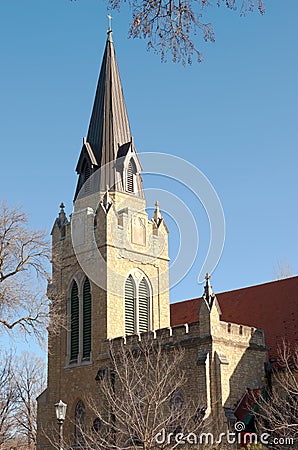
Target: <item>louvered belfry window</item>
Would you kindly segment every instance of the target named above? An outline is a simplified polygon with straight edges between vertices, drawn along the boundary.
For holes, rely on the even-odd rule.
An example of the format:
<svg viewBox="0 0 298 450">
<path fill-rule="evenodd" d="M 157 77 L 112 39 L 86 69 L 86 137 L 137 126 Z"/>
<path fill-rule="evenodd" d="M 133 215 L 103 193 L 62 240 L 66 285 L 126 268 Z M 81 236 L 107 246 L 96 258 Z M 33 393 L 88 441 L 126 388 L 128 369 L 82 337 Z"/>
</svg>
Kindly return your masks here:
<svg viewBox="0 0 298 450">
<path fill-rule="evenodd" d="M 134 334 L 135 330 L 135 295 L 134 284 L 131 274 L 127 279 L 125 285 L 125 334 L 128 335 L 130 334 Z"/>
<path fill-rule="evenodd" d="M 146 332 L 150 330 L 150 291 L 149 284 L 145 277 L 140 278 L 139 275 L 136 279 L 131 275 L 129 275 L 125 284 L 125 335 Z"/>
<path fill-rule="evenodd" d="M 133 193 L 134 191 L 134 172 L 132 162 L 130 161 L 128 165 L 127 174 L 127 190 L 129 193 Z"/>
<path fill-rule="evenodd" d="M 76 282 L 73 282 L 71 293 L 71 309 L 70 313 L 71 317 L 70 345 L 70 360 L 77 360 L 79 352 L 79 302 L 78 287 Z"/>
<path fill-rule="evenodd" d="M 83 349 L 82 358 L 89 358 L 91 351 L 91 317 L 92 313 L 91 294 L 90 283 L 87 277 L 83 286 L 83 306 L 82 310 L 83 314 L 83 334 L 82 339 Z"/>
<path fill-rule="evenodd" d="M 143 278 L 140 283 L 139 286 L 138 304 L 139 308 L 139 332 L 145 332 L 149 330 L 149 307 L 150 293 L 148 284 L 145 278 Z"/>
<path fill-rule="evenodd" d="M 85 160 L 83 164 L 83 168 L 82 173 L 83 171 L 83 177 L 84 191 L 85 193 L 89 193 L 91 189 L 90 179 L 89 179 L 91 175 L 91 168 L 89 163 Z"/>
<path fill-rule="evenodd" d="M 74 280 L 71 288 L 69 309 L 70 317 L 70 321 L 69 342 L 68 346 L 69 352 L 69 362 L 74 363 L 81 363 L 82 360 L 89 360 L 91 356 L 92 344 L 92 306 L 91 285 L 89 279 L 86 277 L 84 283 L 79 286 Z"/>
</svg>

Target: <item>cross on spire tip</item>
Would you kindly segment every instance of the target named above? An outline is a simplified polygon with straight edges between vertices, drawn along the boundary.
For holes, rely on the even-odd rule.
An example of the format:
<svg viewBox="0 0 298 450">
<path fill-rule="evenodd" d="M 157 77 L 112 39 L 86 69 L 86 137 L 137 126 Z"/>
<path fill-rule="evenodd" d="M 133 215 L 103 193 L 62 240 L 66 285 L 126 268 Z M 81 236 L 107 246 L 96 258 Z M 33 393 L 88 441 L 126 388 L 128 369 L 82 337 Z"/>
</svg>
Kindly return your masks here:
<svg viewBox="0 0 298 450">
<path fill-rule="evenodd" d="M 109 14 L 107 14 L 108 22 L 108 31 L 107 29 L 108 38 L 107 40 L 111 42 L 113 42 L 112 35 L 112 16 Z"/>
</svg>

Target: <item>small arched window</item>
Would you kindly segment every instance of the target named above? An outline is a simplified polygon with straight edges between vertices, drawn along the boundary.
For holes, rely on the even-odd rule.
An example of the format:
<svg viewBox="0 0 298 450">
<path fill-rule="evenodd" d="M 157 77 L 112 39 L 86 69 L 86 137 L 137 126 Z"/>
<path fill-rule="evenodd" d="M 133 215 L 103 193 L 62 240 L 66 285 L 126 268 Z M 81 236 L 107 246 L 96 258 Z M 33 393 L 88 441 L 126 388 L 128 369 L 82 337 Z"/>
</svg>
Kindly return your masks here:
<svg viewBox="0 0 298 450">
<path fill-rule="evenodd" d="M 70 334 L 70 360 L 77 360 L 79 352 L 79 302 L 78 287 L 76 282 L 74 281 L 71 289 L 70 308 L 70 322 L 71 327 Z"/>
<path fill-rule="evenodd" d="M 184 397 L 182 392 L 180 391 L 182 390 L 176 389 L 172 394 L 170 402 L 171 402 L 171 409 L 175 411 L 180 410 L 182 409 L 184 402 Z"/>
<path fill-rule="evenodd" d="M 135 330 L 135 292 L 133 279 L 131 275 L 127 278 L 125 285 L 125 333 L 126 335 L 130 334 L 134 334 Z"/>
<path fill-rule="evenodd" d="M 84 403 L 80 400 L 77 404 L 75 410 L 75 444 L 82 444 L 84 441 L 85 424 L 86 418 L 86 411 Z"/>
<path fill-rule="evenodd" d="M 134 172 L 135 172 L 132 161 L 130 160 L 128 165 L 127 172 L 126 188 L 127 192 L 132 193 L 134 193 Z"/>
</svg>

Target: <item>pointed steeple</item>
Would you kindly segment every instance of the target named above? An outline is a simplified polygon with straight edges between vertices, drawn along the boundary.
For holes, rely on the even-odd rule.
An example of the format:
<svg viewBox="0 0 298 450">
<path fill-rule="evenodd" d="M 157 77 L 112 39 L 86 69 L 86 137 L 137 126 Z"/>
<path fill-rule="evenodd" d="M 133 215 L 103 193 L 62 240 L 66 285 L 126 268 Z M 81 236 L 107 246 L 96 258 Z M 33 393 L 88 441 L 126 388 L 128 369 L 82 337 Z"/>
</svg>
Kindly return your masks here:
<svg viewBox="0 0 298 450">
<path fill-rule="evenodd" d="M 87 140 L 90 144 L 97 162 L 100 167 L 116 159 L 119 147 L 131 141 L 131 133 L 118 67 L 111 30 L 109 30 L 98 82 L 92 113 L 87 136 Z"/>
<path fill-rule="evenodd" d="M 143 197 L 142 185 L 140 175 L 141 167 L 136 154 L 130 128 L 119 72 L 112 36 L 112 31 L 109 25 L 107 39 L 99 76 L 92 112 L 87 135 L 83 142 L 83 146 L 77 166 L 76 171 L 80 175 L 75 196 L 80 195 L 88 195 L 92 191 L 105 189 L 106 185 L 110 185 L 110 190 L 125 191 L 131 194 Z M 81 190 L 88 178 L 98 169 L 110 163 L 114 163 L 101 172 L 100 187 L 94 185 L 91 190 L 87 185 L 85 194 Z M 133 160 L 129 167 L 129 160 Z M 135 181 L 131 183 L 129 177 Z"/>
</svg>

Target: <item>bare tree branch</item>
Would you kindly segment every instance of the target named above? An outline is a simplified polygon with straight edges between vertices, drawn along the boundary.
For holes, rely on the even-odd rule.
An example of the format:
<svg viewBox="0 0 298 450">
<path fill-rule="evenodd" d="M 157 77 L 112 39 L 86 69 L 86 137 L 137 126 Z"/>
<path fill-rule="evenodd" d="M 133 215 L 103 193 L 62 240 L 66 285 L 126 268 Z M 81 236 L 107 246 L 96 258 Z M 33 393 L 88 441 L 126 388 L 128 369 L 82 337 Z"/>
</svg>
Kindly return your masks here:
<svg viewBox="0 0 298 450">
<path fill-rule="evenodd" d="M 5 442 L 9 440 L 13 437 L 15 431 L 14 420 L 16 393 L 16 389 L 13 376 L 13 353 L 1 351 L 0 354 L 0 448 L 2 448 Z"/>
<path fill-rule="evenodd" d="M 282 438 L 279 445 L 276 443 L 274 448 L 279 449 L 289 449 L 296 448 L 298 441 L 298 347 L 292 348 L 285 342 L 279 349 L 277 359 L 272 362 L 272 367 L 269 374 L 272 381 L 272 386 L 268 393 L 268 397 L 256 398 L 258 408 L 255 413 L 257 422 L 259 429 L 264 430 L 269 433 L 272 437 Z M 293 442 L 288 440 L 292 438 Z"/>
<path fill-rule="evenodd" d="M 152 49 L 161 56 L 164 61 L 169 53 L 174 62 L 191 63 L 194 58 L 202 62 L 202 55 L 198 48 L 199 39 L 199 34 L 205 42 L 215 42 L 215 37 L 213 26 L 209 22 L 204 21 L 204 15 L 211 11 L 212 7 L 219 7 L 222 3 L 230 10 L 239 10 L 240 15 L 242 16 L 257 9 L 262 14 L 265 12 L 263 0 L 200 0 L 196 1 L 192 0 L 127 0 L 131 9 L 132 19 L 129 30 L 130 37 L 137 38 L 142 38 L 147 41 L 148 49 Z M 119 10 L 124 0 L 109 0 L 109 7 Z"/>
<path fill-rule="evenodd" d="M 37 419 L 37 406 L 36 397 L 46 388 L 45 365 L 42 358 L 30 355 L 26 352 L 17 359 L 14 374 L 14 379 L 16 390 L 16 402 L 17 408 L 14 417 L 18 435 L 24 436 L 25 440 L 27 443 L 28 447 L 36 445 Z"/>
<path fill-rule="evenodd" d="M 96 398 L 85 398 L 86 411 L 82 408 L 77 411 L 74 424 L 76 442 L 69 442 L 68 444 L 96 450 L 110 450 L 141 449 L 145 450 L 164 449 L 174 450 L 182 445 L 173 438 L 177 432 L 186 434 L 206 430 L 208 420 L 204 420 L 205 412 L 205 405 L 199 401 L 194 402 L 189 392 L 184 392 L 187 376 L 183 368 L 184 352 L 181 348 L 165 348 L 161 342 L 149 338 L 138 342 L 131 346 L 118 341 L 110 343 L 110 363 L 108 367 L 99 369 L 97 376 L 98 389 Z M 173 437 L 164 443 L 158 442 L 156 437 L 160 432 L 173 433 Z"/>
<path fill-rule="evenodd" d="M 61 308 L 57 296 L 49 315 L 49 301 L 45 295 L 46 283 L 49 279 L 47 271 L 47 265 L 50 260 L 50 248 L 48 240 L 44 231 L 29 229 L 27 215 L 17 207 L 10 209 L 5 202 L 0 202 L 0 332 L 5 330 L 12 331 L 16 330 L 22 332 L 25 336 L 33 335 L 40 341 L 44 341 L 46 328 L 51 323 L 55 325 L 60 324 Z"/>
</svg>

